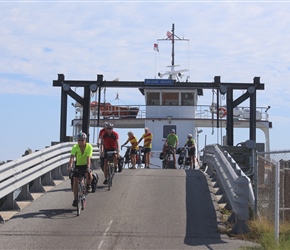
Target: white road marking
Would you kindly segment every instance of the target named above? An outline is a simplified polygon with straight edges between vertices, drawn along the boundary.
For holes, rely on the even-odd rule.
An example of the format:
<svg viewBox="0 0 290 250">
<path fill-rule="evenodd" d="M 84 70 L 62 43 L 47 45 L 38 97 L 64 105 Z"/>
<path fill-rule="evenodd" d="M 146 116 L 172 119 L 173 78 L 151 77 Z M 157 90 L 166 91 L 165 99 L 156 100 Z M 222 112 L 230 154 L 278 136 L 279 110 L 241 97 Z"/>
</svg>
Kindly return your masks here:
<svg viewBox="0 0 290 250">
<path fill-rule="evenodd" d="M 107 233 L 108 232 L 113 221 L 114 220 L 111 220 L 103 235 L 103 238 L 106 237 Z M 104 241 L 104 238 L 99 244 L 98 249 L 101 249 L 102 245 Z"/>
</svg>

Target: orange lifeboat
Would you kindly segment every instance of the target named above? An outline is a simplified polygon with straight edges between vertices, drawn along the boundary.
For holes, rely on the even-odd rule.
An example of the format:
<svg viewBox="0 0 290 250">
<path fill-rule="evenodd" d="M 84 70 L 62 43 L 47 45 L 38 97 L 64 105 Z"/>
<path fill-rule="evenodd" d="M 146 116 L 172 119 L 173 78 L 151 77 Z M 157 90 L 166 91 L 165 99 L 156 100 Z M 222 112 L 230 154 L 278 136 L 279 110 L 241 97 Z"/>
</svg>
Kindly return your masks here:
<svg viewBox="0 0 290 250">
<path fill-rule="evenodd" d="M 100 103 L 100 115 L 103 116 L 109 117 L 112 116 L 121 118 L 125 119 L 136 118 L 137 115 L 139 111 L 139 108 L 135 107 L 123 106 L 116 106 L 112 105 L 109 103 Z M 98 102 L 94 101 L 90 103 L 90 108 L 93 113 L 96 113 L 98 110 Z"/>
</svg>

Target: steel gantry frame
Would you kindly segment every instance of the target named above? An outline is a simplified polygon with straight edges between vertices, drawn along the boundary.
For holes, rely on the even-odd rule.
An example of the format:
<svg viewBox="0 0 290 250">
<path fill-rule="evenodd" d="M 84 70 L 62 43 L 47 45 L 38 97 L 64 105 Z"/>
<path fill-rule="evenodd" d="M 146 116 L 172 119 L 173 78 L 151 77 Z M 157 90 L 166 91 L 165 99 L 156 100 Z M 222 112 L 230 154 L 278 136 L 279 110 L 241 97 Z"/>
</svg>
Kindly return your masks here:
<svg viewBox="0 0 290 250">
<path fill-rule="evenodd" d="M 222 95 L 226 94 L 227 118 L 226 134 L 227 136 L 227 145 L 233 146 L 234 130 L 233 109 L 249 98 L 250 100 L 250 116 L 249 139 L 255 143 L 256 141 L 256 90 L 264 90 L 264 84 L 260 82 L 260 77 L 254 77 L 252 83 L 233 83 L 221 82 L 221 76 L 215 76 L 213 82 L 177 82 L 175 81 L 171 84 L 154 84 L 146 85 L 146 81 L 103 81 L 103 75 L 97 75 L 97 80 L 88 81 L 82 80 L 65 80 L 64 74 L 58 74 L 58 79 L 53 81 L 53 87 L 61 87 L 61 104 L 60 127 L 60 142 L 64 142 L 67 141 L 66 129 L 67 123 L 67 97 L 68 95 L 83 106 L 82 131 L 88 134 L 88 140 L 89 142 L 90 110 L 91 92 L 94 92 L 98 91 L 98 109 L 97 126 L 100 126 L 100 113 L 101 93 L 101 89 L 110 87 L 111 88 L 138 88 L 144 95 L 144 89 L 157 89 L 161 88 L 176 89 L 188 88 L 200 90 L 201 89 L 215 89 L 217 97 L 217 110 L 219 110 L 219 95 L 222 94 Z M 233 90 L 246 90 L 246 92 L 235 100 L 233 100 Z M 71 87 L 84 87 L 84 92 L 83 97 L 79 96 L 76 92 L 71 89 Z M 219 128 L 219 115 L 217 115 L 217 120 L 216 127 Z"/>
</svg>

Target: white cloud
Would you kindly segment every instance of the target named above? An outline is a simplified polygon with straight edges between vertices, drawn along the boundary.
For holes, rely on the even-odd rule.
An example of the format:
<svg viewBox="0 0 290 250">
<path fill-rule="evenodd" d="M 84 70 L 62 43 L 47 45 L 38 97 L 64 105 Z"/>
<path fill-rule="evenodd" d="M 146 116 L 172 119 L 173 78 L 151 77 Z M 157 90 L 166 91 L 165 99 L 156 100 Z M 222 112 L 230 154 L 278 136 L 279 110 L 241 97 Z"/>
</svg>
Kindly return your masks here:
<svg viewBox="0 0 290 250">
<path fill-rule="evenodd" d="M 146 78 L 152 78 L 160 71 L 164 71 L 171 61 L 170 43 L 159 41 L 160 53 L 153 52 L 153 44 L 160 38 L 166 38 L 166 33 L 174 22 L 177 36 L 190 39 L 190 43 L 176 41 L 176 62 L 183 68 L 190 64 L 190 80 L 194 82 L 212 82 L 215 75 L 221 76 L 222 82 L 252 82 L 255 76 L 260 76 L 265 89 L 257 92 L 258 106 L 271 106 L 269 113 L 273 112 L 273 121 L 282 125 L 288 122 L 290 114 L 286 111 L 289 106 L 290 80 L 290 48 L 289 44 L 290 36 L 290 4 L 279 2 L 241 2 L 237 1 L 227 2 L 188 2 L 184 1 L 172 2 L 96 2 L 0 2 L 0 57 L 0 80 L 1 84 L 0 95 L 4 96 L 8 94 L 59 96 L 60 89 L 52 86 L 52 81 L 57 79 L 57 73 L 63 73 L 68 80 L 95 80 L 98 74 L 103 74 L 105 80 L 112 80 L 118 77 L 122 81 L 142 81 Z M 138 90 L 120 88 L 111 90 L 106 99 L 113 99 L 118 92 L 121 101 L 140 104 L 143 100 Z M 205 97 L 200 98 L 202 104 L 211 104 L 211 91 L 206 91 Z"/>
</svg>

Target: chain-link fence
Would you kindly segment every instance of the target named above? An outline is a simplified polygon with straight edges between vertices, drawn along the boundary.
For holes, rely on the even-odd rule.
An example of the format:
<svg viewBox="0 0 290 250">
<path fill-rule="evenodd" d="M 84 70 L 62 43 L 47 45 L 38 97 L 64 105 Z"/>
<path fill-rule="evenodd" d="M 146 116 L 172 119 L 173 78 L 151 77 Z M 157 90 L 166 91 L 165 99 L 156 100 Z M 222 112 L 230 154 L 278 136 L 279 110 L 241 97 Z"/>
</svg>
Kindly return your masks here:
<svg viewBox="0 0 290 250">
<path fill-rule="evenodd" d="M 285 151 L 261 152 L 257 153 L 257 167 L 258 171 L 257 182 L 257 215 L 266 218 L 271 222 L 275 223 L 275 231 L 279 231 L 279 223 L 290 222 L 290 150 Z M 278 238 L 278 232 L 275 232 L 275 233 Z"/>
</svg>

